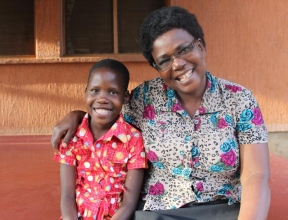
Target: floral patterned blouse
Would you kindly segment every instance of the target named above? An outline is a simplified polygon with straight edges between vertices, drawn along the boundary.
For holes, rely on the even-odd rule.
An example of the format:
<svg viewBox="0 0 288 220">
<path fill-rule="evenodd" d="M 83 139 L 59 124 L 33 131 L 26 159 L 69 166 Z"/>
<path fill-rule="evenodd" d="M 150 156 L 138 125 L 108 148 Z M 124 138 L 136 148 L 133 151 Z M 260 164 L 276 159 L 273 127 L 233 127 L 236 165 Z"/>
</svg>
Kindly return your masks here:
<svg viewBox="0 0 288 220">
<path fill-rule="evenodd" d="M 166 86 L 161 78 L 146 81 L 133 90 L 130 104 L 125 105 L 124 114 L 125 120 L 140 128 L 143 136 L 145 149 L 149 160 L 149 169 L 143 187 L 143 197 L 146 202 L 143 210 L 158 210 L 178 208 L 190 202 L 204 202 L 222 199 L 228 199 L 228 204 L 236 203 L 241 201 L 241 196 L 239 146 L 243 144 L 266 143 L 268 134 L 258 105 L 250 90 L 239 85 L 213 76 L 207 70 L 206 74 L 207 80 L 206 88 L 201 105 L 192 119 L 182 107 L 173 90 Z"/>
<path fill-rule="evenodd" d="M 88 114 L 86 114 L 73 139 L 67 147 L 59 146 L 60 153 L 54 156 L 55 161 L 72 166 L 76 166 L 77 171 L 76 190 L 76 200 L 78 208 L 78 216 L 81 216 L 84 220 L 93 219 L 110 219 L 117 210 L 121 204 L 123 191 L 125 191 L 124 185 L 127 171 L 131 169 L 147 168 L 147 159 L 144 149 L 142 136 L 139 131 L 124 121 L 122 113 L 108 132 L 101 137 L 94 143 L 92 134 L 89 129 Z"/>
</svg>

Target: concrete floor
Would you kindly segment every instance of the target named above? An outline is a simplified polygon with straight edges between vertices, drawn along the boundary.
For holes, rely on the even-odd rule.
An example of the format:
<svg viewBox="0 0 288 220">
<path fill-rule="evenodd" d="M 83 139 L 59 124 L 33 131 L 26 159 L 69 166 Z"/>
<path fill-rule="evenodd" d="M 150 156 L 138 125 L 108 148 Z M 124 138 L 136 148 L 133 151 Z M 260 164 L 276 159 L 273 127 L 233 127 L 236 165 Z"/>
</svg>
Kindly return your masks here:
<svg viewBox="0 0 288 220">
<path fill-rule="evenodd" d="M 46 136 L 23 136 L 19 137 L 0 137 L 0 177 L 1 183 L 0 192 L 1 196 L 0 203 L 0 219 L 14 220 L 34 220 L 39 219 L 46 220 L 59 219 L 60 213 L 60 192 L 59 169 L 59 164 L 53 161 L 53 152 L 49 141 L 50 137 Z M 287 207 L 288 197 L 288 162 L 287 147 L 288 140 L 287 133 L 275 133 L 269 135 L 269 139 L 271 174 L 270 182 L 271 192 L 271 204 L 269 212 L 268 220 L 281 220 L 288 219 L 288 211 Z"/>
<path fill-rule="evenodd" d="M 11 220 L 40 220 L 55 220 L 60 218 L 60 192 L 59 169 L 59 164 L 53 161 L 53 152 L 49 141 L 40 140 L 36 141 L 19 138 L 14 138 L 14 143 L 1 143 L 1 137 L 0 140 L 0 181 L 1 179 L 0 192 L 1 197 L 0 202 L 0 219 Z"/>
</svg>

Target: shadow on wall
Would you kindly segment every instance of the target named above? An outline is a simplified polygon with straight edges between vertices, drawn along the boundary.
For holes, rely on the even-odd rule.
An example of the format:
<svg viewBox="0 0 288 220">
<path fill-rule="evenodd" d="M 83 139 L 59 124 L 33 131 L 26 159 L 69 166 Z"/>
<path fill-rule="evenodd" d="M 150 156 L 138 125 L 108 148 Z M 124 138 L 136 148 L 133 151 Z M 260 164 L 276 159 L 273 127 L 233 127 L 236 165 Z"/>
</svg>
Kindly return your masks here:
<svg viewBox="0 0 288 220">
<path fill-rule="evenodd" d="M 270 132 L 268 137 L 269 143 L 269 148 L 270 152 L 281 156 L 288 159 L 288 132 Z"/>
</svg>

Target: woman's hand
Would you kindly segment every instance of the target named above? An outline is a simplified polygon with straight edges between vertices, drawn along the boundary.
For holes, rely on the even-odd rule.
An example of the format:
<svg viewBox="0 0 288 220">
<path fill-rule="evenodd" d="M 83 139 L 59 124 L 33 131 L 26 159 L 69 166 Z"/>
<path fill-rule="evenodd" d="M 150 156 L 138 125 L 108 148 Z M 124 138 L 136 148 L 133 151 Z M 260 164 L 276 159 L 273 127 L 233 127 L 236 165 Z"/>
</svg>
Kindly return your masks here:
<svg viewBox="0 0 288 220">
<path fill-rule="evenodd" d="M 262 143 L 260 144 L 240 145 L 241 174 L 240 178 L 242 187 L 242 191 L 240 212 L 238 220 L 265 220 L 268 214 L 270 202 L 270 194 L 269 181 L 270 171 L 268 143 Z"/>
<path fill-rule="evenodd" d="M 85 112 L 81 111 L 71 111 L 66 115 L 54 126 L 53 133 L 51 138 L 51 142 L 54 153 L 58 153 L 59 152 L 58 148 L 60 139 L 62 139 L 63 146 L 67 145 L 72 137 L 73 137 L 75 133 L 85 114 Z"/>
</svg>

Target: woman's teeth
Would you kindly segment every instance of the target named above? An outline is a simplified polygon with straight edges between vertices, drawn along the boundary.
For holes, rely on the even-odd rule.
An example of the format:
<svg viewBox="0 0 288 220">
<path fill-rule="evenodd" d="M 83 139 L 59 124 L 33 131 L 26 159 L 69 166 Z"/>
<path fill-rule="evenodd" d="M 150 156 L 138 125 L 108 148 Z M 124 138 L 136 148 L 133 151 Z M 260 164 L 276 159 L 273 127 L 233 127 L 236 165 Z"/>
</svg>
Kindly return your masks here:
<svg viewBox="0 0 288 220">
<path fill-rule="evenodd" d="M 192 71 L 188 71 L 188 72 L 184 74 L 179 77 L 178 78 L 179 81 L 182 82 L 184 81 L 192 75 Z"/>
</svg>

